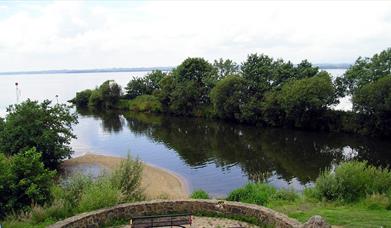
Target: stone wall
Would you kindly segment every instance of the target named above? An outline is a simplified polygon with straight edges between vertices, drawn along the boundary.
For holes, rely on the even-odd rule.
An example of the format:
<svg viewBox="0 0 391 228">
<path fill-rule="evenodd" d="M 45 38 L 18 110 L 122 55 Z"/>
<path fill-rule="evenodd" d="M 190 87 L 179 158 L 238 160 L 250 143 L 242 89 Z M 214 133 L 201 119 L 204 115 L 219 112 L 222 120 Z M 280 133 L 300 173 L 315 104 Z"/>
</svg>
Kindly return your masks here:
<svg viewBox="0 0 391 228">
<path fill-rule="evenodd" d="M 130 219 L 135 216 L 152 215 L 175 213 L 198 213 L 202 212 L 207 213 L 217 213 L 228 216 L 233 215 L 251 216 L 258 219 L 259 222 L 277 227 L 320 227 L 313 224 L 305 225 L 300 223 L 296 220 L 289 218 L 285 215 L 264 207 L 260 206 L 235 202 L 220 201 L 214 200 L 164 200 L 158 201 L 153 201 L 123 204 L 110 208 L 103 209 L 91 212 L 80 214 L 58 222 L 50 226 L 51 228 L 80 227 L 98 227 L 110 220 L 123 219 Z"/>
</svg>

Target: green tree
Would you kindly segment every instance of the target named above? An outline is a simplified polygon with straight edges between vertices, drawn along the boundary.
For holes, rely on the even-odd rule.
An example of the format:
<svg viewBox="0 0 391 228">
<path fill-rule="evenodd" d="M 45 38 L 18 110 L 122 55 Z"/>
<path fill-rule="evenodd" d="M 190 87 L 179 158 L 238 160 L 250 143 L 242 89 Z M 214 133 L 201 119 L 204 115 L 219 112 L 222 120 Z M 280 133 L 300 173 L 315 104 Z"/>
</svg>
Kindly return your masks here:
<svg viewBox="0 0 391 228">
<path fill-rule="evenodd" d="M 267 110 L 271 108 L 274 112 L 277 104 L 284 112 L 286 120 L 292 123 L 294 127 L 306 127 L 309 125 L 320 123 L 317 119 L 329 106 L 336 103 L 335 94 L 335 89 L 330 76 L 328 73 L 323 71 L 314 77 L 295 80 L 292 80 L 284 84 L 280 91 L 276 91 L 269 94 L 270 98 L 265 99 L 264 108 Z"/>
<path fill-rule="evenodd" d="M 170 107 L 169 105 L 170 110 L 176 114 L 187 115 L 192 115 L 200 101 L 199 100 L 202 95 L 199 89 L 198 88 L 197 83 L 193 81 L 183 81 L 185 82 L 178 83 L 173 91 L 170 95 Z"/>
<path fill-rule="evenodd" d="M 143 78 L 139 78 L 133 77 L 129 82 L 125 88 L 126 91 L 126 95 L 129 99 L 133 99 L 138 96 L 149 93 L 147 86 L 144 79 Z"/>
<path fill-rule="evenodd" d="M 246 82 L 243 78 L 236 76 L 227 76 L 227 77 L 218 82 L 211 92 L 210 95 L 216 114 L 221 118 L 228 119 L 234 119 L 241 120 L 241 110 L 245 103 L 247 91 L 246 90 Z"/>
<path fill-rule="evenodd" d="M 57 168 L 62 159 L 70 157 L 72 150 L 69 145 L 71 140 L 76 137 L 72 132 L 72 125 L 77 123 L 77 118 L 76 114 L 70 112 L 70 108 L 63 104 L 51 105 L 51 102 L 47 100 L 41 103 L 34 101 L 28 100 L 20 104 L 13 105 L 8 108 L 3 129 L 0 133 L 0 150 L 9 155 L 17 154 L 34 147 L 42 153 L 42 160 L 47 168 L 53 169 Z"/>
<path fill-rule="evenodd" d="M 56 172 L 47 170 L 41 160 L 41 153 L 32 148 L 21 153 L 17 154 L 10 158 L 5 158 L 4 155 L 0 155 L 0 168 L 2 172 L 0 174 L 0 180 L 2 180 L 0 184 L 0 203 L 2 210 L 0 210 L 0 217 L 13 211 L 25 210 L 33 204 L 37 204 L 42 205 L 50 199 L 50 189 L 53 183 L 53 178 Z"/>
<path fill-rule="evenodd" d="M 213 66 L 216 68 L 218 77 L 219 80 L 224 78 L 229 75 L 233 75 L 238 74 L 239 70 L 239 68 L 238 64 L 233 61 L 229 59 L 223 59 L 221 58 L 217 60 L 214 60 Z"/>
<path fill-rule="evenodd" d="M 121 95 L 121 87 L 116 83 L 112 80 L 107 80 L 98 88 L 100 89 L 98 89 L 101 95 L 102 101 L 102 105 L 107 108 L 111 108 L 116 107 Z"/>
<path fill-rule="evenodd" d="M 373 82 L 383 77 L 391 75 L 391 48 L 389 48 L 375 55 L 371 58 L 365 57 L 359 57 L 353 65 L 345 72 L 343 76 L 338 78 L 337 82 L 340 87 L 339 90 L 344 92 L 347 94 L 352 94 L 358 89 L 369 83 Z"/>
<path fill-rule="evenodd" d="M 88 106 L 89 101 L 93 90 L 87 89 L 76 93 L 76 97 L 69 101 L 70 102 L 74 104 L 78 107 L 84 107 Z"/>
<path fill-rule="evenodd" d="M 385 136 L 391 136 L 391 76 L 386 76 L 375 81 L 367 84 L 356 90 L 353 96 L 353 107 L 354 111 L 358 112 L 363 120 L 361 122 L 364 128 L 363 131 L 368 134 L 373 134 Z"/>
</svg>

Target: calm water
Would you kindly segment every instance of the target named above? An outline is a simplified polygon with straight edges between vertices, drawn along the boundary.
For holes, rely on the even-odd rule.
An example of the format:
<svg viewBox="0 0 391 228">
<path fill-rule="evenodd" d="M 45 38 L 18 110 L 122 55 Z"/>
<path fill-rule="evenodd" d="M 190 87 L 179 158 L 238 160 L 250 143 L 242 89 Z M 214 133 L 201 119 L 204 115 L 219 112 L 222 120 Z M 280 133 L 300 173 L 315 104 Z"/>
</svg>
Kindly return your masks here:
<svg viewBox="0 0 391 228">
<path fill-rule="evenodd" d="M 88 152 L 92 152 L 105 155 L 126 156 L 127 152 L 149 163 L 174 171 L 187 179 L 192 189 L 202 188 L 217 196 L 223 195 L 233 189 L 241 186 L 249 181 L 267 181 L 277 187 L 292 187 L 299 190 L 313 182 L 321 170 L 335 167 L 340 161 L 354 159 L 367 160 L 371 163 L 381 165 L 391 164 L 390 142 L 339 134 L 331 134 L 275 129 L 267 129 L 218 121 L 214 121 L 192 118 L 171 117 L 160 115 L 129 113 L 125 114 L 109 112 L 103 113 L 90 113 L 80 111 L 79 122 L 74 129 L 78 139 L 71 142 L 76 156 Z M 145 73 L 105 73 L 101 74 L 32 75 L 8 76 L 0 76 L 0 89 L 2 93 L 0 100 L 0 114 L 4 115 L 6 107 L 16 101 L 14 82 L 19 82 L 22 95 L 21 99 L 31 98 L 40 100 L 50 99 L 57 103 L 55 95 L 59 95 L 59 102 L 63 102 L 72 98 L 77 91 L 88 88 L 93 88 L 108 79 L 113 79 L 122 85 L 126 85 L 132 75 L 139 76 Z M 331 73 L 338 74 L 344 72 L 340 70 Z"/>
</svg>

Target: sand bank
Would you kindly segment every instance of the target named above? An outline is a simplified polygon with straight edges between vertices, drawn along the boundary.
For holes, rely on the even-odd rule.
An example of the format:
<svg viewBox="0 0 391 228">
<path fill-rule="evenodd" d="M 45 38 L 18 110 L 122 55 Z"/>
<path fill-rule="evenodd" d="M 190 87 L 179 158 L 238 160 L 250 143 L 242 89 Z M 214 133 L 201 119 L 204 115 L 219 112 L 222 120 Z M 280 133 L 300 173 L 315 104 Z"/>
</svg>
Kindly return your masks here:
<svg viewBox="0 0 391 228">
<path fill-rule="evenodd" d="M 184 179 L 178 175 L 172 172 L 165 169 L 160 168 L 144 163 L 142 178 L 142 186 L 145 190 L 145 192 L 147 199 L 175 199 L 188 198 L 188 185 Z M 67 160 L 64 161 L 63 166 L 66 170 L 67 167 L 78 165 L 87 164 L 91 165 L 92 164 L 99 165 L 109 169 L 113 169 L 119 166 L 120 162 L 126 158 L 119 157 L 99 155 L 89 153 L 85 155 Z"/>
</svg>

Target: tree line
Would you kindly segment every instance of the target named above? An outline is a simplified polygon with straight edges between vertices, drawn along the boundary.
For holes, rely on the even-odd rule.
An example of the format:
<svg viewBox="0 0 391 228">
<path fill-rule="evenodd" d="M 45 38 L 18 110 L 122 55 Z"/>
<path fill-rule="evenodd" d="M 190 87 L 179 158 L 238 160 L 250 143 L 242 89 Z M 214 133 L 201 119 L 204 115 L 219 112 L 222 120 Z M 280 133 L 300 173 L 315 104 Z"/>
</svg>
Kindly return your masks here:
<svg viewBox="0 0 391 228">
<path fill-rule="evenodd" d="M 256 124 L 262 126 L 281 127 L 342 132 L 350 132 L 373 136 L 390 137 L 391 131 L 391 49 L 387 49 L 369 58 L 359 57 L 353 65 L 341 76 L 333 79 L 331 75 L 305 60 L 296 65 L 291 62 L 273 58 L 263 54 L 250 54 L 244 62 L 240 65 L 229 59 L 219 59 L 211 63 L 202 58 L 188 58 L 170 72 L 153 71 L 141 78 L 132 78 L 122 92 L 121 87 L 113 81 L 107 81 L 94 90 L 85 90 L 77 93 L 75 98 L 70 101 L 79 107 L 108 108 L 152 112 L 161 112 L 177 115 L 218 118 L 245 123 Z M 339 111 L 331 108 L 338 103 L 340 97 L 352 96 L 353 110 L 349 111 Z"/>
</svg>

